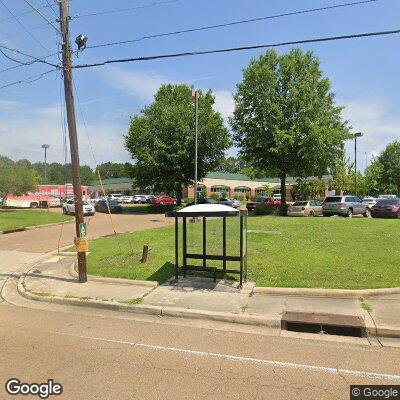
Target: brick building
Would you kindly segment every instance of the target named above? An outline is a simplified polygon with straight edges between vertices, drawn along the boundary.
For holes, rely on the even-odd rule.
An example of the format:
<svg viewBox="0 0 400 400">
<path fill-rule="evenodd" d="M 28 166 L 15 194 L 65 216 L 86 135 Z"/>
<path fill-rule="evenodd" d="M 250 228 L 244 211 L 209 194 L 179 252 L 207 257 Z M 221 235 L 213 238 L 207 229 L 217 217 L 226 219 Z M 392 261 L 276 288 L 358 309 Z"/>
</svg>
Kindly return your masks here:
<svg viewBox="0 0 400 400">
<path fill-rule="evenodd" d="M 213 193 L 221 194 L 225 193 L 227 197 L 242 196 L 266 196 L 267 192 L 265 188 L 272 189 L 272 193 L 280 193 L 280 179 L 278 178 L 250 179 L 247 175 L 222 172 L 213 172 L 208 174 L 203 180 L 198 183 L 198 193 L 205 191 L 206 195 L 209 196 Z M 298 178 L 292 177 L 288 177 L 286 183 L 287 198 L 289 201 L 293 199 L 292 190 L 297 183 Z M 326 186 L 325 194 L 327 195 L 331 188 L 332 177 L 327 175 L 320 178 L 325 182 Z M 194 186 L 191 186 L 184 188 L 183 197 L 194 197 Z M 311 180 L 316 179 L 315 177 L 310 177 L 306 180 Z"/>
</svg>

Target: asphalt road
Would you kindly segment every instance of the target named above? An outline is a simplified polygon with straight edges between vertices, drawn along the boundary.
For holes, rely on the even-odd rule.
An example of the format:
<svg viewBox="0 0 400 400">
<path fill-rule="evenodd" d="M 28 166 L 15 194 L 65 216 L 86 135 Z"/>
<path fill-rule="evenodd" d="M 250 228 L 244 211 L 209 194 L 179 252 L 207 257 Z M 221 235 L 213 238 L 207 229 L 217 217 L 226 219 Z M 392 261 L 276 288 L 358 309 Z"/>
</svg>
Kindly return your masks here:
<svg viewBox="0 0 400 400">
<path fill-rule="evenodd" d="M 42 253 L 55 249 L 60 239 L 60 247 L 71 244 L 75 227 L 70 224 L 63 227 L 62 236 L 59 226 L 0 236 L 0 277 L 5 283 L 1 293 L 5 300 L 0 300 L 0 399 L 27 398 L 23 396 L 9 396 L 5 391 L 5 382 L 11 378 L 19 378 L 23 383 L 44 382 L 51 378 L 63 386 L 63 394 L 58 398 L 73 399 L 285 399 L 349 399 L 349 384 L 400 384 L 400 347 L 380 347 L 376 341 L 369 345 L 365 339 L 349 339 L 344 342 L 332 337 L 325 338 L 301 334 L 291 334 L 260 328 L 221 323 L 136 315 L 111 311 L 34 302 L 21 298 L 15 291 L 16 278 L 29 262 Z M 163 216 L 123 215 L 115 218 L 118 232 L 143 229 L 167 224 Z M 113 233 L 107 215 L 97 214 L 89 223 L 89 238 Z"/>
<path fill-rule="evenodd" d="M 140 317 L 113 312 L 47 305 L 43 310 L 19 307 L 3 302 L 0 306 L 0 338 L 2 345 L 0 361 L 0 399 L 13 398 L 5 393 L 4 384 L 9 378 L 17 378 L 24 382 L 44 382 L 51 378 L 63 386 L 63 393 L 59 398 L 72 399 L 268 399 L 349 399 L 349 384 L 400 384 L 400 348 L 386 348 L 347 343 L 312 341 L 295 338 L 279 337 L 273 332 L 259 328 L 242 328 L 226 324 L 213 324 L 203 325 L 199 322 L 179 321 L 153 317 Z"/>
</svg>

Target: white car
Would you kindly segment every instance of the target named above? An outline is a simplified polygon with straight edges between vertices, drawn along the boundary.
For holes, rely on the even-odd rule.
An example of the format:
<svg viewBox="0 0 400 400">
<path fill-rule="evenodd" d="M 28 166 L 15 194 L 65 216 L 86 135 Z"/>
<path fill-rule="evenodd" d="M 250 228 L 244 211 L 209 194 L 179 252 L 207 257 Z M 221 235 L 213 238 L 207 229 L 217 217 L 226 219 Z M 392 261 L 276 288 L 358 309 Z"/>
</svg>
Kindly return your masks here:
<svg viewBox="0 0 400 400">
<path fill-rule="evenodd" d="M 122 196 L 121 201 L 123 202 L 121 203 L 128 204 L 133 203 L 133 197 L 135 196 Z"/>
<path fill-rule="evenodd" d="M 362 199 L 362 203 L 367 205 L 371 207 L 375 205 L 377 201 L 377 199 L 374 199 L 376 198 L 369 196 L 367 196 Z"/>
<path fill-rule="evenodd" d="M 112 193 L 114 194 L 109 194 L 108 196 L 108 200 L 113 201 L 117 201 L 115 202 L 121 203 L 122 201 L 122 196 L 123 198 L 122 194 L 118 193 Z"/>
<path fill-rule="evenodd" d="M 70 214 L 75 215 L 75 200 L 73 199 L 68 199 L 63 205 L 63 214 Z M 83 208 L 83 212 L 85 216 L 90 215 L 95 215 L 95 208 L 91 204 L 86 201 L 82 201 Z"/>
<path fill-rule="evenodd" d="M 134 195 L 132 201 L 134 203 L 141 203 L 143 204 L 147 202 L 147 200 L 146 195 Z"/>
</svg>

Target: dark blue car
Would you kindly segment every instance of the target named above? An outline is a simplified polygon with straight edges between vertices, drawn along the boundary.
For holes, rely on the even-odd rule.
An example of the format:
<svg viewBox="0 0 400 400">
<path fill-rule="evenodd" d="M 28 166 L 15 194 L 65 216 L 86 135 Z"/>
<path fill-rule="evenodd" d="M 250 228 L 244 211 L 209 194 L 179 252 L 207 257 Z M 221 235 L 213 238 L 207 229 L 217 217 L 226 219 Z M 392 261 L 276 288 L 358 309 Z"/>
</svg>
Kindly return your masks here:
<svg viewBox="0 0 400 400">
<path fill-rule="evenodd" d="M 111 213 L 122 213 L 123 210 L 121 205 L 115 201 L 108 201 L 108 205 Z M 98 212 L 108 213 L 107 201 L 103 200 L 99 200 L 95 205 L 95 210 Z"/>
</svg>

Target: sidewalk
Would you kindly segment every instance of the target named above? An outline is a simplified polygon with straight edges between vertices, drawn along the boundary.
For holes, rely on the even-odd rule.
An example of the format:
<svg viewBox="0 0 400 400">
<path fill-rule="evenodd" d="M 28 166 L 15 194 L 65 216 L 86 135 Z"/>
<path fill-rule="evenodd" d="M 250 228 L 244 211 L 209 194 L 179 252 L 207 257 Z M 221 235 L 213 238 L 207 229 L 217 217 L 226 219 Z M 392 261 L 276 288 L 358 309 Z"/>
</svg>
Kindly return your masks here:
<svg viewBox="0 0 400 400">
<path fill-rule="evenodd" d="M 155 282 L 151 282 L 89 277 L 88 283 L 80 284 L 72 275 L 76 274 L 73 268 L 74 257 L 53 256 L 46 261 L 38 264 L 19 279 L 18 288 L 21 295 L 30 299 L 65 304 L 81 305 L 157 315 L 203 319 L 280 328 L 282 315 L 286 311 L 318 313 L 359 316 L 364 320 L 368 336 L 400 337 L 400 294 L 395 294 L 370 297 L 362 301 L 356 298 L 351 298 L 264 294 L 254 290 L 254 284 L 247 282 L 241 290 L 236 282 L 220 280 L 215 283 L 210 279 L 192 277 L 180 280 L 176 283 L 172 280 L 160 286 Z"/>
</svg>

